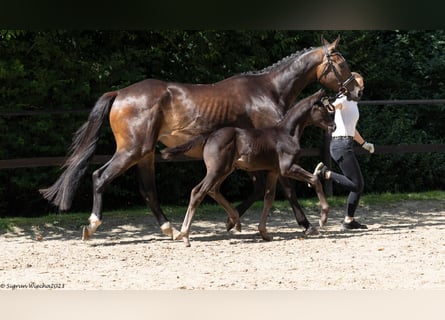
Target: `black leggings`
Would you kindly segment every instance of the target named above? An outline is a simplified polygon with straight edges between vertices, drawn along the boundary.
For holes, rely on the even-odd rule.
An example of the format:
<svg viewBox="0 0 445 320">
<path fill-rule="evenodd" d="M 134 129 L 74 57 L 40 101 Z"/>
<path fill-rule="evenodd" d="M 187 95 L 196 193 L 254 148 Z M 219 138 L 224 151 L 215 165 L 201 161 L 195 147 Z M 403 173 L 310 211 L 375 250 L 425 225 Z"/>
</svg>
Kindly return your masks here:
<svg viewBox="0 0 445 320">
<path fill-rule="evenodd" d="M 363 176 L 358 162 L 353 149 L 354 142 L 351 136 L 338 139 L 332 139 L 330 149 L 331 156 L 341 169 L 343 175 L 331 171 L 330 178 L 331 180 L 340 185 L 350 192 L 347 200 L 346 215 L 350 217 L 354 217 L 364 186 Z"/>
</svg>

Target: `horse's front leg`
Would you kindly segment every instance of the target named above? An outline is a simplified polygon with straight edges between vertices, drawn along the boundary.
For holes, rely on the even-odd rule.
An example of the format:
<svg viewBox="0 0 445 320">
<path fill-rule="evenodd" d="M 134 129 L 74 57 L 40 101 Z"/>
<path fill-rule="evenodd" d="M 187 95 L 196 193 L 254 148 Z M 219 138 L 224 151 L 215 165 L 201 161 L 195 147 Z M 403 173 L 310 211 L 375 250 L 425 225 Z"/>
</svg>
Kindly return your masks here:
<svg viewBox="0 0 445 320">
<path fill-rule="evenodd" d="M 320 202 L 320 206 L 321 210 L 319 223 L 321 227 L 325 225 L 327 221 L 328 217 L 329 210 L 329 206 L 324 193 L 322 185 L 318 177 L 309 172 L 305 170 L 301 167 L 295 164 L 292 164 L 289 169 L 282 171 L 282 175 L 286 176 L 290 178 L 294 179 L 308 183 L 313 186 L 317 194 L 317 196 Z"/>
</svg>

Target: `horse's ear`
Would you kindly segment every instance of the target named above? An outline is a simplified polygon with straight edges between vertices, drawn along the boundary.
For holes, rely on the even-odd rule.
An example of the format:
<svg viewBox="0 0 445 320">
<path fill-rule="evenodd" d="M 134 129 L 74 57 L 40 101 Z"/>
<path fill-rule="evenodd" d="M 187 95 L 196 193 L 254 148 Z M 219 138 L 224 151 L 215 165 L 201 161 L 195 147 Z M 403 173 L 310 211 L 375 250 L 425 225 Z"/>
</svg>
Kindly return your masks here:
<svg viewBox="0 0 445 320">
<path fill-rule="evenodd" d="M 334 42 L 332 44 L 332 49 L 336 49 L 337 46 L 340 40 L 340 35 L 338 35 L 338 36 Z"/>
<path fill-rule="evenodd" d="M 321 35 L 321 41 L 323 46 L 328 46 L 330 43 L 325 39 L 323 35 Z"/>
<path fill-rule="evenodd" d="M 340 40 L 340 36 L 339 34 L 335 41 L 331 43 L 325 39 L 323 35 L 322 34 L 321 38 L 323 46 L 325 46 L 329 48 L 331 50 L 335 50 Z"/>
</svg>

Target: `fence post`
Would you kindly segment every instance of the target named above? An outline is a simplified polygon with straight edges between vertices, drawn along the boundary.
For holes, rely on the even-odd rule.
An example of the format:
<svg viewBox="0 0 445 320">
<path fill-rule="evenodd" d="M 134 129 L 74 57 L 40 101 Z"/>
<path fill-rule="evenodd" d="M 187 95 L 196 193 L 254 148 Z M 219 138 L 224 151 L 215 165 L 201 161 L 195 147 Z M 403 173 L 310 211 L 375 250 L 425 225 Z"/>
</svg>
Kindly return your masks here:
<svg viewBox="0 0 445 320">
<path fill-rule="evenodd" d="M 324 140 L 322 152 L 322 160 L 325 165 L 330 169 L 332 168 L 332 160 L 330 154 L 331 132 L 330 130 L 325 130 L 324 133 Z M 325 196 L 329 197 L 333 195 L 333 184 L 331 180 L 330 179 L 328 180 L 324 180 L 323 184 Z"/>
</svg>

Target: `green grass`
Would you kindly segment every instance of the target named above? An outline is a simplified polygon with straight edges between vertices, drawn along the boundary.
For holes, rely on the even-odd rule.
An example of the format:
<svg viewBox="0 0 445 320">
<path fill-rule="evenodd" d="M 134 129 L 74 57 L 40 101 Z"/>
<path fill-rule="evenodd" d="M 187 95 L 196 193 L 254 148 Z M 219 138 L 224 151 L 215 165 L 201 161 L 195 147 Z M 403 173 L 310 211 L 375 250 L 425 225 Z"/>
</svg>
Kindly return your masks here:
<svg viewBox="0 0 445 320">
<path fill-rule="evenodd" d="M 79 228 L 86 223 L 90 213 L 82 212 L 84 213 L 74 213 L 52 214 L 44 216 L 28 218 L 24 217 L 12 217 L 0 218 L 0 232 L 10 231 L 16 227 L 25 228 L 47 224 L 54 225 L 58 225 L 75 229 Z M 445 191 L 427 191 L 429 192 L 411 193 L 397 193 L 367 194 L 362 196 L 361 201 L 361 205 L 381 205 L 406 201 L 436 201 L 445 200 Z M 136 218 L 143 215 L 152 214 L 144 207 L 134 208 L 124 211 L 123 210 L 109 211 L 105 212 L 106 219 L 121 219 Z M 170 218 L 182 219 L 187 209 L 185 206 L 163 206 L 164 213 Z M 218 204 L 202 204 L 197 211 L 196 216 L 198 218 L 211 214 L 222 212 L 223 210 Z M 305 209 L 316 209 L 318 206 L 318 198 L 311 198 L 309 199 L 299 199 L 300 205 Z M 335 197 L 329 197 L 328 201 L 331 207 L 343 206 L 345 202 L 345 196 L 337 196 Z M 286 200 L 274 201 L 273 208 L 280 210 L 289 210 L 289 204 Z M 263 205 L 262 201 L 258 201 L 251 208 L 255 210 L 261 210 Z"/>
</svg>

